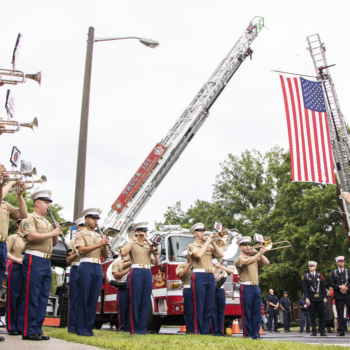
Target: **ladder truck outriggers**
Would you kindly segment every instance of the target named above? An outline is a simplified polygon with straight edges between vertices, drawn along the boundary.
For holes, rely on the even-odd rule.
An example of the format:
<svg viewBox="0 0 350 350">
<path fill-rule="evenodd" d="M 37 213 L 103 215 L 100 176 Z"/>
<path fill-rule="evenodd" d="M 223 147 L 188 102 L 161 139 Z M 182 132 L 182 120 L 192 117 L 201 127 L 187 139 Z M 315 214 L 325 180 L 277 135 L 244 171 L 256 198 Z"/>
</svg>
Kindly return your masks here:
<svg viewBox="0 0 350 350">
<path fill-rule="evenodd" d="M 340 106 L 334 85 L 329 70 L 334 64 L 328 66 L 325 54 L 325 44 L 321 42 L 319 34 L 315 34 L 307 37 L 308 49 L 312 58 L 318 81 L 321 81 L 325 97 L 328 123 L 330 134 L 332 153 L 333 151 L 334 166 L 338 182 L 338 195 L 343 192 L 350 192 L 350 141 L 347 130 L 347 126 L 343 115 L 341 111 Z M 350 205 L 343 200 L 339 199 L 340 206 L 343 213 L 343 218 L 347 233 L 349 242 L 350 242 L 350 223 L 349 219 Z"/>
<path fill-rule="evenodd" d="M 210 109 L 238 69 L 248 57 L 252 58 L 253 51 L 251 45 L 263 27 L 265 20 L 261 17 L 254 17 L 233 47 L 221 62 L 209 79 L 203 86 L 190 104 L 184 111 L 162 140 L 155 146 L 114 203 L 101 227 L 107 235 L 111 232 L 117 233 L 111 240 L 112 248 L 117 249 L 128 241 L 127 230 L 159 186 L 162 181 L 208 117 Z M 182 284 L 175 272 L 177 266 L 186 260 L 182 252 L 194 240 L 188 231 L 177 227 L 169 227 L 165 225 L 150 238 L 158 236 L 162 242 L 159 246 L 160 252 L 161 266 L 152 266 L 151 270 L 153 278 L 152 292 L 147 329 L 158 332 L 161 325 L 169 324 L 178 325 L 183 323 Z M 108 260 L 102 264 L 104 274 L 104 283 L 98 302 L 95 326 L 99 328 L 105 322 L 117 323 L 116 295 L 117 291 L 108 281 L 113 278 L 111 274 L 110 268 L 113 261 Z M 236 269 L 235 274 L 228 277 L 224 286 L 227 298 L 225 315 L 228 321 L 239 318 L 241 314 L 239 292 L 239 279 Z M 232 267 L 239 250 L 236 244 L 236 237 L 233 236 L 225 254 L 225 258 Z"/>
</svg>

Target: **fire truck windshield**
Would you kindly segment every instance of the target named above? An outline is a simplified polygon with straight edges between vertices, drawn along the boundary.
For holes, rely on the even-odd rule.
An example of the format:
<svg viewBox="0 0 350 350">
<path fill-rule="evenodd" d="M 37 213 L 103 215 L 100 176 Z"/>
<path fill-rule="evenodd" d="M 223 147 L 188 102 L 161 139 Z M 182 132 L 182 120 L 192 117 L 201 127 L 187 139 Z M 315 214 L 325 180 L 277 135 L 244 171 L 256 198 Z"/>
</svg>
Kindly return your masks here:
<svg viewBox="0 0 350 350">
<path fill-rule="evenodd" d="M 168 261 L 177 261 L 182 262 L 186 261 L 186 259 L 183 255 L 183 250 L 190 244 L 195 240 L 192 236 L 187 237 L 181 236 L 172 236 L 168 238 Z"/>
</svg>

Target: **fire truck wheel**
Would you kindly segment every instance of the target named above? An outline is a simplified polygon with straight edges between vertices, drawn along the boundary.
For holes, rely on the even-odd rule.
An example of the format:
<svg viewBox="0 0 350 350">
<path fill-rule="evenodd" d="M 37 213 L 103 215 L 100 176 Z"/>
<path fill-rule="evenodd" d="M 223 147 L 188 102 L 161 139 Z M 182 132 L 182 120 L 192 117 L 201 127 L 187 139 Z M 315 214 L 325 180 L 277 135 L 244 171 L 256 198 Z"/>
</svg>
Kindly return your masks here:
<svg viewBox="0 0 350 350">
<path fill-rule="evenodd" d="M 150 301 L 149 308 L 147 322 L 147 331 L 150 333 L 159 333 L 159 331 L 161 327 L 161 320 L 160 316 L 153 315 L 152 307 L 152 303 Z"/>
<path fill-rule="evenodd" d="M 94 327 L 92 328 L 97 329 L 101 329 L 103 324 L 103 322 L 98 320 L 95 320 Z"/>
</svg>

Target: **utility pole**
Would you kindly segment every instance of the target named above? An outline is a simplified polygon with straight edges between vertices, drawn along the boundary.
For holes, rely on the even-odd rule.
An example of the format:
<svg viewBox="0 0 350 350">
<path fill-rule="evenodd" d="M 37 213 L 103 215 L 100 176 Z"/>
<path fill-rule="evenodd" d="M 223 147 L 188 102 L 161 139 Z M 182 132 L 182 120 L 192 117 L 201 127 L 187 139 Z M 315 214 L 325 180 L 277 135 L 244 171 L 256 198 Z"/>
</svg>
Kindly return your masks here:
<svg viewBox="0 0 350 350">
<path fill-rule="evenodd" d="M 75 192 L 74 209 L 74 220 L 79 218 L 84 208 L 85 177 L 86 167 L 87 141 L 88 133 L 89 102 L 90 98 L 91 77 L 92 69 L 93 46 L 94 40 L 94 27 L 89 27 L 87 46 L 86 57 L 84 80 L 81 115 L 80 129 L 78 151 Z"/>
</svg>

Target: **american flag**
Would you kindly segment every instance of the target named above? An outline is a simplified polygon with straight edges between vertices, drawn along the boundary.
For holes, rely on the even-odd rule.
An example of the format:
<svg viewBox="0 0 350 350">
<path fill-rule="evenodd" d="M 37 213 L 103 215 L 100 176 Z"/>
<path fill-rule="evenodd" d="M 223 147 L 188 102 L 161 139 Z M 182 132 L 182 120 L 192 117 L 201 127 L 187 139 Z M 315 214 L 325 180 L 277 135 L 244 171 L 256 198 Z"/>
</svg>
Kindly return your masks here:
<svg viewBox="0 0 350 350">
<path fill-rule="evenodd" d="M 311 182 L 335 184 L 334 168 L 325 103 L 322 88 L 321 82 L 310 81 L 300 77 L 296 78 L 291 78 L 280 75 L 280 79 L 282 87 L 287 121 L 291 160 L 292 181 Z"/>
</svg>

